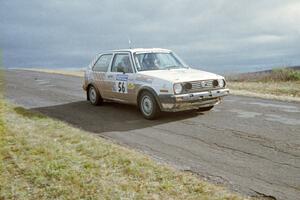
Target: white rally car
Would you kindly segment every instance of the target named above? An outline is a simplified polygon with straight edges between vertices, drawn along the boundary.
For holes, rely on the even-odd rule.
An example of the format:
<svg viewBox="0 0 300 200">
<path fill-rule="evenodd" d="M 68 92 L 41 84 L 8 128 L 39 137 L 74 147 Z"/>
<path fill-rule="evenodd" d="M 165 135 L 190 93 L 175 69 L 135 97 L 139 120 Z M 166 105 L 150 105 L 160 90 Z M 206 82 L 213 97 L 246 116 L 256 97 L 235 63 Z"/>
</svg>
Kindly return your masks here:
<svg viewBox="0 0 300 200">
<path fill-rule="evenodd" d="M 87 94 L 87 99 L 94 105 L 99 105 L 105 100 L 137 105 L 143 115 L 147 119 L 153 119 L 158 116 L 161 111 L 166 111 L 171 112 L 196 109 L 202 111 L 207 111 L 220 102 L 222 97 L 229 94 L 224 77 L 211 73 L 190 68 L 175 54 L 171 51 L 166 49 L 158 49 L 136 49 L 114 50 L 99 54 L 90 64 L 85 72 L 83 87 Z"/>
</svg>

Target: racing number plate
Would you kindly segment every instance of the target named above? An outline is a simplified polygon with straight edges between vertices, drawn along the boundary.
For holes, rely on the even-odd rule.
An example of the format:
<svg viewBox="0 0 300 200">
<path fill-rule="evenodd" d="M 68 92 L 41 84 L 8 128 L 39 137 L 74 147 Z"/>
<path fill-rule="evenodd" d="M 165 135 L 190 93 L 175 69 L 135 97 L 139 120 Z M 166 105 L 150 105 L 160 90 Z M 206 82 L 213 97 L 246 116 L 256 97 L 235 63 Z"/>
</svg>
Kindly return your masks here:
<svg viewBox="0 0 300 200">
<path fill-rule="evenodd" d="M 128 93 L 128 89 L 127 91 L 128 86 L 127 81 L 117 81 L 116 80 L 115 85 L 116 92 L 121 93 Z"/>
<path fill-rule="evenodd" d="M 115 83 L 114 88 L 113 90 L 118 93 L 128 93 L 128 75 L 126 74 L 117 74 Z"/>
</svg>

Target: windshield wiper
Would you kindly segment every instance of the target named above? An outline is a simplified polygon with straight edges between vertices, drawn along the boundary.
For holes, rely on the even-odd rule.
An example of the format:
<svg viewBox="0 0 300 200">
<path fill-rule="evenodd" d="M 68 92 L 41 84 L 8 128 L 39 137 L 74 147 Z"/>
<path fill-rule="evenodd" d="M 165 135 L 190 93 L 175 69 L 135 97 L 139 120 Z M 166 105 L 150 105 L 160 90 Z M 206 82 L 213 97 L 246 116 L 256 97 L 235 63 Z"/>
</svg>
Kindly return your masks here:
<svg viewBox="0 0 300 200">
<path fill-rule="evenodd" d="M 174 65 L 170 66 L 164 68 L 170 70 L 168 69 L 178 68 L 182 68 L 179 66 Z"/>
</svg>

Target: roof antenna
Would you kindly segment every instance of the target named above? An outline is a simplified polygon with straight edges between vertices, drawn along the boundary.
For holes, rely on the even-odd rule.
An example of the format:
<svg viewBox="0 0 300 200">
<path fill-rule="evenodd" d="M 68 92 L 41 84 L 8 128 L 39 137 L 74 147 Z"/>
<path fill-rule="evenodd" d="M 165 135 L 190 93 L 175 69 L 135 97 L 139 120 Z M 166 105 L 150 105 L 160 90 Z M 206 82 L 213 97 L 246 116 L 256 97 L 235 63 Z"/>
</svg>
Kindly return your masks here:
<svg viewBox="0 0 300 200">
<path fill-rule="evenodd" d="M 128 36 L 128 40 L 129 48 L 132 49 L 131 45 L 131 41 L 129 37 Z"/>
</svg>

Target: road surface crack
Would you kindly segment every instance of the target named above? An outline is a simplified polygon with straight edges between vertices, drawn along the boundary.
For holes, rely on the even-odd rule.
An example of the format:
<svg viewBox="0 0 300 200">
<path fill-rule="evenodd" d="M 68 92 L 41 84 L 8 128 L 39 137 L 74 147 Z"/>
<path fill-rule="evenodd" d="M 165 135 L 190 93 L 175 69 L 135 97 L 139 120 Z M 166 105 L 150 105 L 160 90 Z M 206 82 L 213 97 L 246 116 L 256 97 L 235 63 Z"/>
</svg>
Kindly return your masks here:
<svg viewBox="0 0 300 200">
<path fill-rule="evenodd" d="M 267 157 L 256 154 L 241 150 L 236 148 L 223 145 L 219 144 L 215 142 L 211 143 L 197 137 L 185 134 L 174 132 L 170 130 L 167 130 L 162 128 L 154 127 L 154 129 L 155 129 L 166 132 L 176 135 L 185 137 L 194 139 L 195 140 L 199 141 L 206 144 L 206 145 L 211 146 L 218 147 L 219 150 L 224 151 L 224 149 L 230 150 L 235 152 L 239 152 L 245 154 L 255 157 L 265 160 L 267 160 L 270 162 L 291 167 L 298 169 L 300 169 L 300 167 L 292 165 L 292 164 L 282 162 L 278 162 L 268 158 Z"/>
</svg>

